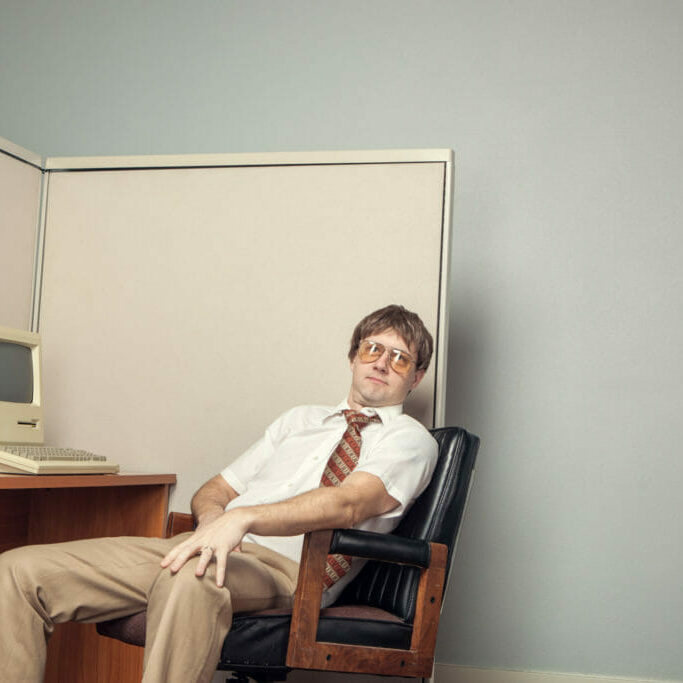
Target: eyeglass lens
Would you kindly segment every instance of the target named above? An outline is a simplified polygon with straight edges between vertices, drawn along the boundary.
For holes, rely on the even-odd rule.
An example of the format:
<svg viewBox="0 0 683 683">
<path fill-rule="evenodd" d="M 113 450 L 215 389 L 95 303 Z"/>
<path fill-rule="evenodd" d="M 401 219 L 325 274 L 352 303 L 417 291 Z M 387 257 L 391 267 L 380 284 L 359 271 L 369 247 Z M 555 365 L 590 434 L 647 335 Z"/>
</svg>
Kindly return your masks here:
<svg viewBox="0 0 683 683">
<path fill-rule="evenodd" d="M 362 363 L 367 363 L 374 362 L 382 356 L 386 350 L 385 346 L 379 343 L 370 341 L 363 341 L 359 348 L 359 357 Z M 412 358 L 399 349 L 390 349 L 389 358 L 391 367 L 399 374 L 407 374 L 409 371 L 413 362 Z"/>
</svg>

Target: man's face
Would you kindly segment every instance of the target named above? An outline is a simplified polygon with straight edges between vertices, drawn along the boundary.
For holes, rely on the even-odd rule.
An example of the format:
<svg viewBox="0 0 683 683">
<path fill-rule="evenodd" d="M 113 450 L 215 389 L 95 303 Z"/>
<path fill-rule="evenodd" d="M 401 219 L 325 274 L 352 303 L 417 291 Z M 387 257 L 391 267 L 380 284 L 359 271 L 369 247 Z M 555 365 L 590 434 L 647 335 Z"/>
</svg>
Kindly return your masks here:
<svg viewBox="0 0 683 683">
<path fill-rule="evenodd" d="M 361 362 L 357 353 L 351 363 L 352 383 L 348 401 L 351 408 L 356 410 L 365 407 L 379 407 L 399 404 L 403 403 L 408 393 L 418 385 L 424 375 L 424 370 L 416 370 L 415 364 L 412 364 L 407 374 L 403 375 L 395 371 L 390 365 L 390 354 L 392 349 L 398 349 L 409 354 L 413 359 L 417 359 L 417 350 L 413 347 L 409 347 L 402 338 L 391 329 L 383 332 L 369 335 L 366 339 L 382 345 L 387 349 L 376 361 L 365 363 Z"/>
</svg>

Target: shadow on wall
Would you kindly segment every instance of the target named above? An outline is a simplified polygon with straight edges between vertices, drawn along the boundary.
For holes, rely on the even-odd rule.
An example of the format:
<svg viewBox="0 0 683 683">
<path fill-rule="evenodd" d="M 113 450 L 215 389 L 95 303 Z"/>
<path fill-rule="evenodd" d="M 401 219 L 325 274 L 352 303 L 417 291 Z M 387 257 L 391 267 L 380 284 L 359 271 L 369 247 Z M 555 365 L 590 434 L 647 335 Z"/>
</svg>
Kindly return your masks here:
<svg viewBox="0 0 683 683">
<path fill-rule="evenodd" d="M 482 356 L 482 326 L 475 310 L 460 307 L 450 312 L 450 321 L 446 400 L 446 426 L 461 426 L 481 437 L 486 435 L 479 434 L 480 425 L 475 418 L 484 414 L 481 369 L 483 365 Z"/>
</svg>

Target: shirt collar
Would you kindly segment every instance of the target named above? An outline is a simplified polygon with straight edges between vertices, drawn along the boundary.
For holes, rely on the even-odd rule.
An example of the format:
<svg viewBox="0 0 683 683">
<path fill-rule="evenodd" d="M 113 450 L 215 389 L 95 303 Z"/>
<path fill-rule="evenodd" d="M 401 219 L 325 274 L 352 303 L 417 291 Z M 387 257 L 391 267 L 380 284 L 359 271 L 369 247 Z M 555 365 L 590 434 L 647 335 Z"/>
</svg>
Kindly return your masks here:
<svg viewBox="0 0 683 683">
<path fill-rule="evenodd" d="M 361 410 L 362 413 L 369 416 L 378 415 L 383 424 L 387 424 L 401 415 L 403 411 L 403 404 L 398 404 L 396 405 L 386 406 L 374 408 L 370 407 L 366 407 Z M 334 408 L 332 408 L 330 414 L 325 418 L 341 414 L 342 411 L 350 409 L 350 407 L 347 400 L 345 399 Z"/>
</svg>

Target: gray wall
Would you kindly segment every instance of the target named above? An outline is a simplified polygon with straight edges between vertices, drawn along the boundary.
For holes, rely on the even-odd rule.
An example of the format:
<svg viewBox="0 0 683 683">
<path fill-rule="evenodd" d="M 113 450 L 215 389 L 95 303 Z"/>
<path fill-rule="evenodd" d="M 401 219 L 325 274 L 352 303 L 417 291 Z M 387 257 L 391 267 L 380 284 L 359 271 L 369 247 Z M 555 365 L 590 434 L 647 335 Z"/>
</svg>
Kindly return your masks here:
<svg viewBox="0 0 683 683">
<path fill-rule="evenodd" d="M 264 151 L 358 148 L 453 147 L 457 156 L 454 226 L 449 419 L 479 433 L 483 440 L 476 483 L 440 631 L 438 661 L 479 666 L 670 678 L 682 678 L 682 530 L 678 515 L 682 480 L 680 400 L 681 297 L 683 138 L 682 107 L 683 3 L 672 1 L 571 1 L 407 2 L 403 0 L 199 2 L 0 1 L 0 135 L 45 155 Z"/>
</svg>

